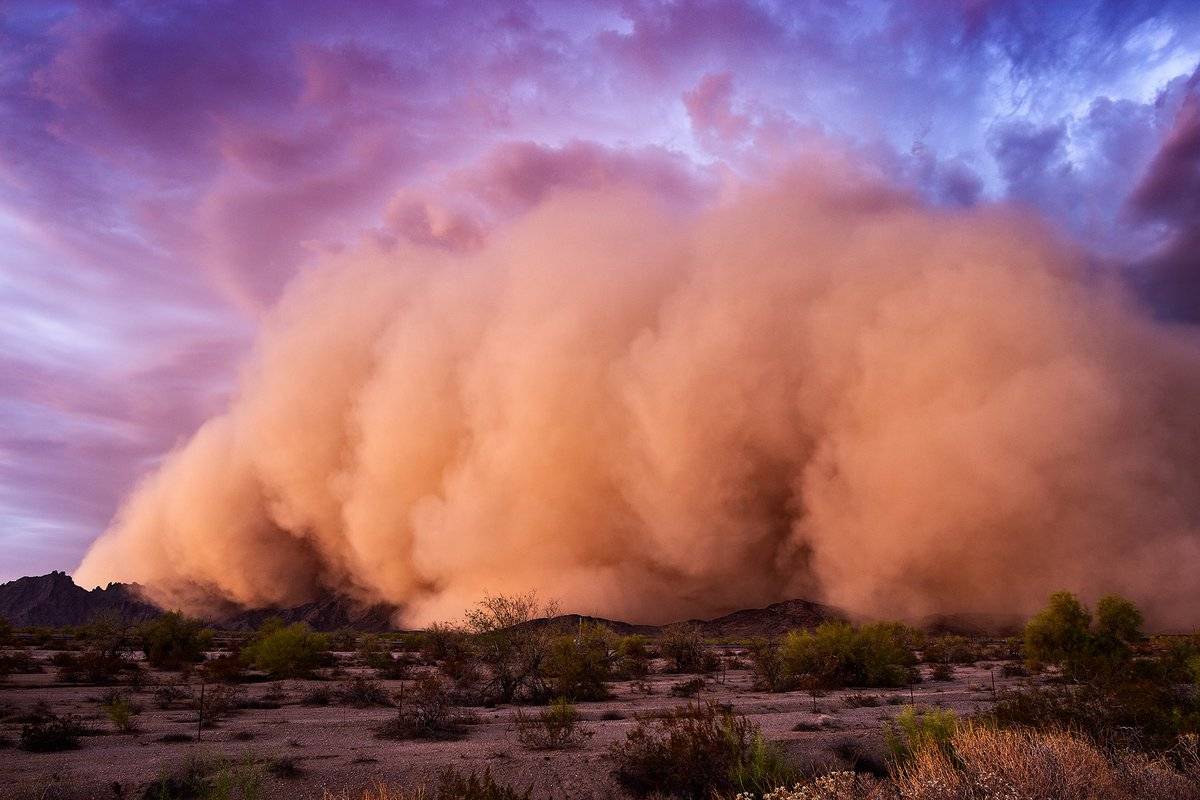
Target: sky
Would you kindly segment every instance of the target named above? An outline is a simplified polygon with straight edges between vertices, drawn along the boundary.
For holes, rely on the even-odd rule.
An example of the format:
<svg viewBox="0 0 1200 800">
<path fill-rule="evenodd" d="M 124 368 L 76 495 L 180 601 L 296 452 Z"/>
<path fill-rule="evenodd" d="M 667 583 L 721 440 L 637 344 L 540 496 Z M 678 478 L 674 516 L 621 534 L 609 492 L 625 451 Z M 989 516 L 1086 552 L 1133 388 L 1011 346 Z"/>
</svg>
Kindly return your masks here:
<svg viewBox="0 0 1200 800">
<path fill-rule="evenodd" d="M 259 323 L 286 283 L 315 260 L 368 239 L 468 251 L 557 188 L 633 183 L 688 203 L 701 203 L 737 177 L 767 176 L 786 158 L 832 144 L 931 206 L 953 208 L 999 203 L 1032 208 L 1104 269 L 1137 287 L 1161 318 L 1183 326 L 1200 322 L 1200 4 L 1162 0 L 1045 3 L 986 0 L 755 2 L 357 2 L 4 2 L 0 11 L 0 580 L 74 567 L 138 481 L 228 402 Z"/>
</svg>

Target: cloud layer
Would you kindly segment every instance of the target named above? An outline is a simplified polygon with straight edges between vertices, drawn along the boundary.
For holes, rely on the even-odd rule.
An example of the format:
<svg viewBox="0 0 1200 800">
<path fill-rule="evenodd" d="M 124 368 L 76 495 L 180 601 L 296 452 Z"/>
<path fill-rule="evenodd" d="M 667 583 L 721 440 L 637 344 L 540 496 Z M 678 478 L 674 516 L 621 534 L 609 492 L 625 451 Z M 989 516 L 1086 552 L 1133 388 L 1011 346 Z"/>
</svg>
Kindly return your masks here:
<svg viewBox="0 0 1200 800">
<path fill-rule="evenodd" d="M 799 597 L 817 597 L 866 613 L 1030 609 L 1054 588 L 1128 592 L 1166 624 L 1187 620 L 1200 580 L 1189 567 L 1200 553 L 1200 341 L 1154 319 L 1115 282 L 1089 275 L 1080 258 L 1029 215 L 996 210 L 934 211 L 830 155 L 767 187 L 741 186 L 703 212 L 630 186 L 560 190 L 477 248 L 369 244 L 331 259 L 292 284 L 268 319 L 230 410 L 209 422 L 136 492 L 77 572 L 81 580 L 137 579 L 168 603 L 201 608 L 217 600 L 253 605 L 298 602 L 325 586 L 403 605 L 407 625 L 455 616 L 482 591 L 538 589 L 572 609 L 649 622 Z"/>
</svg>

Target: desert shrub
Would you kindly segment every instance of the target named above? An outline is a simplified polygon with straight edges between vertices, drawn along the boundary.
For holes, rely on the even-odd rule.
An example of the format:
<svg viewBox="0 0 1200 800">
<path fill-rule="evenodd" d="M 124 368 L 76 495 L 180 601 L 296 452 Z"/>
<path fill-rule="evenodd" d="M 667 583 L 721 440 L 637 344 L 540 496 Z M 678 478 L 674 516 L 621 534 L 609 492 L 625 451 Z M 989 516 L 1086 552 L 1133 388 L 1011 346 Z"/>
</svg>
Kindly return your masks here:
<svg viewBox="0 0 1200 800">
<path fill-rule="evenodd" d="M 423 659 L 430 664 L 447 660 L 456 660 L 469 657 L 469 651 L 466 632 L 447 624 L 441 623 L 435 623 L 421 634 L 420 645 L 420 652 Z"/>
<path fill-rule="evenodd" d="M 246 678 L 246 666 L 240 653 L 233 653 L 220 655 L 205 661 L 198 670 L 206 680 L 228 684 L 238 683 Z"/>
<path fill-rule="evenodd" d="M 221 720 L 230 715 L 239 707 L 241 694 L 237 688 L 223 684 L 202 684 L 192 695 L 192 707 L 197 713 L 198 724 L 203 728 L 215 727 Z"/>
<path fill-rule="evenodd" d="M 433 800 L 530 800 L 531 789 L 521 792 L 508 786 L 496 783 L 488 769 L 480 774 L 473 772 L 465 776 L 451 767 L 447 767 L 439 775 Z"/>
<path fill-rule="evenodd" d="M 518 738 L 522 745 L 530 749 L 539 750 L 561 750 L 581 747 L 594 733 L 579 726 L 579 715 L 574 706 L 564 698 L 559 698 L 535 715 L 529 716 L 519 709 L 516 720 Z"/>
<path fill-rule="evenodd" d="M 871 707 L 877 707 L 880 703 L 879 697 L 875 695 L 859 693 L 852 693 L 847 695 L 843 698 L 843 702 L 848 708 Z"/>
<path fill-rule="evenodd" d="M 677 683 L 671 686 L 669 692 L 673 697 L 690 698 L 694 698 L 704 689 L 705 681 L 703 677 L 697 676 Z"/>
<path fill-rule="evenodd" d="M 0 680 L 12 674 L 27 674 L 41 672 L 41 668 L 32 657 L 28 651 L 23 649 L 15 649 L 0 653 Z"/>
<path fill-rule="evenodd" d="M 260 800 L 264 794 L 265 777 L 262 767 L 252 759 L 236 764 L 221 760 L 208 760 L 192 757 L 171 771 L 163 771 L 157 778 L 146 785 L 142 791 L 142 800 Z"/>
<path fill-rule="evenodd" d="M 487 595 L 466 613 L 466 628 L 471 633 L 470 644 L 476 659 L 488 668 L 480 689 L 490 701 L 501 703 L 519 701 L 542 702 L 550 695 L 546 673 L 552 633 L 543 627 L 529 624 L 540 617 L 552 617 L 556 610 L 553 604 L 540 605 L 535 591 L 520 595 Z"/>
<path fill-rule="evenodd" d="M 955 673 L 953 664 L 943 662 L 933 663 L 930 672 L 930 678 L 935 681 L 949 681 L 953 680 Z"/>
<path fill-rule="evenodd" d="M 792 632 L 786 636 L 781 647 L 781 655 L 785 673 L 800 684 L 806 676 L 818 686 L 824 688 L 857 687 L 893 687 L 906 685 L 920 679 L 915 667 L 914 645 L 918 633 L 898 623 L 875 623 L 858 628 L 842 622 L 825 622 L 812 631 Z"/>
<path fill-rule="evenodd" d="M 273 677 L 307 677 L 318 667 L 329 663 L 328 646 L 328 637 L 314 631 L 303 622 L 285 626 L 279 619 L 272 619 L 265 622 L 254 639 L 242 652 L 242 658 Z"/>
<path fill-rule="evenodd" d="M 165 710 L 173 707 L 177 704 L 191 699 L 191 693 L 184 688 L 174 684 L 165 684 L 156 688 L 153 694 L 154 703 L 157 708 Z"/>
<path fill-rule="evenodd" d="M 1104 798 L 1108 800 L 1137 800 L 1141 798 L 1171 798 L 1175 800 L 1196 800 L 1200 795 L 1197 784 L 1173 768 L 1169 763 L 1125 751 L 1101 749 L 1086 738 L 1073 733 L 1058 731 L 1000 730 L 970 725 L 960 728 L 945 746 L 925 748 L 897 768 L 891 782 L 894 793 L 912 800 L 953 800 L 971 798 Z"/>
<path fill-rule="evenodd" d="M 331 651 L 340 652 L 355 652 L 358 648 L 358 633 L 352 629 L 343 627 L 329 634 L 328 635 L 328 646 Z"/>
<path fill-rule="evenodd" d="M 679 673 L 696 673 L 705 671 L 706 659 L 706 647 L 699 628 L 690 624 L 680 624 L 671 626 L 664 630 L 658 643 L 661 655 L 667 662 L 668 671 Z"/>
<path fill-rule="evenodd" d="M 14 630 L 12 625 L 6 617 L 0 616 L 0 646 L 6 646 L 12 642 Z"/>
<path fill-rule="evenodd" d="M 795 676 L 790 674 L 785 667 L 779 640 L 760 638 L 750 642 L 748 650 L 751 662 L 755 688 L 760 691 L 779 692 L 789 691 L 796 686 Z"/>
<path fill-rule="evenodd" d="M 981 649 L 967 637 L 956 635 L 944 635 L 931 638 L 925 644 L 922 650 L 923 659 L 926 663 L 935 664 L 972 664 L 981 659 Z"/>
<path fill-rule="evenodd" d="M 140 714 L 142 710 L 141 706 L 119 691 L 113 690 L 102 696 L 100 703 L 102 710 L 120 733 L 131 733 L 137 730 L 135 717 Z"/>
<path fill-rule="evenodd" d="M 175 669 L 203 661 L 206 649 L 211 645 L 213 633 L 205 628 L 202 622 L 186 617 L 180 612 L 173 611 L 165 614 L 154 620 L 142 624 L 137 631 L 146 660 L 152 666 L 163 669 Z"/>
<path fill-rule="evenodd" d="M 334 692 L 330 687 L 324 686 L 318 686 L 310 689 L 303 693 L 300 700 L 301 704 L 307 706 L 327 706 L 332 704 L 334 700 Z"/>
<path fill-rule="evenodd" d="M 398 697 L 397 714 L 378 728 L 376 734 L 379 738 L 396 739 L 456 739 L 464 735 L 466 718 L 454 707 L 452 694 L 442 679 L 435 674 L 426 674 L 419 679 L 411 689 Z"/>
<path fill-rule="evenodd" d="M 885 726 L 885 739 L 889 752 L 895 760 L 901 762 L 928 748 L 947 748 L 957 728 L 957 718 L 952 710 L 927 709 L 919 711 L 910 706 L 903 709 L 894 719 L 887 722 Z"/>
<path fill-rule="evenodd" d="M 372 706 L 391 706 L 392 702 L 387 692 L 379 682 L 361 676 L 357 676 L 340 684 L 336 693 L 337 698 L 343 703 L 358 708 L 366 708 Z"/>
<path fill-rule="evenodd" d="M 388 641 L 377 635 L 366 635 L 362 640 L 359 646 L 357 655 L 364 665 L 376 670 L 379 678 L 394 680 L 402 679 L 408 676 L 409 668 L 409 662 L 404 656 L 396 657 L 392 652 Z"/>
<path fill-rule="evenodd" d="M 290 756 L 283 756 L 272 759 L 267 765 L 267 769 L 275 778 L 291 779 L 298 778 L 304 774 L 304 770 L 296 759 Z"/>
<path fill-rule="evenodd" d="M 1002 677 L 1029 677 L 1029 671 L 1023 663 L 1017 662 L 1010 662 L 1002 665 L 1000 669 Z"/>
<path fill-rule="evenodd" d="M 605 682 L 611 677 L 612 666 L 616 659 L 616 639 L 612 631 L 603 625 L 592 623 L 582 623 L 577 634 L 567 634 L 554 637 L 551 641 L 545 668 L 551 687 L 556 695 L 570 700 L 602 700 L 611 696 Z"/>
<path fill-rule="evenodd" d="M 642 717 L 622 742 L 615 743 L 609 750 L 616 779 L 630 793 L 640 796 L 659 794 L 699 800 L 718 792 L 760 791 L 789 782 L 793 775 L 775 748 L 765 742 L 755 726 L 744 717 L 713 703 L 689 706 L 651 720 Z"/>
<path fill-rule="evenodd" d="M 1021 726 L 1046 730 L 1059 729 L 1075 730 L 1097 741 L 1113 743 L 1130 749 L 1165 750 L 1173 746 L 1179 735 L 1200 733 L 1200 699 L 1193 688 L 1147 678 L 1115 682 L 1107 681 L 1083 684 L 1032 687 L 1003 693 L 990 714 L 1000 725 Z"/>
<path fill-rule="evenodd" d="M 1045 608 L 1029 620 L 1024 631 L 1025 658 L 1031 667 L 1036 668 L 1049 664 L 1060 666 L 1067 676 L 1073 678 L 1113 678 L 1125 671 L 1131 662 L 1134 644 L 1141 639 L 1142 614 L 1130 601 L 1115 595 L 1107 595 L 1098 602 L 1095 621 L 1089 610 L 1070 592 L 1057 592 L 1052 594 Z"/>
<path fill-rule="evenodd" d="M 79 718 L 73 715 L 61 716 L 46 712 L 25 723 L 22 727 L 18 741 L 18 748 L 31 752 L 57 752 L 79 748 L 79 737 L 89 732 Z"/>
<path fill-rule="evenodd" d="M 126 655 L 129 640 L 127 627 L 115 615 L 103 614 L 76 630 L 80 645 L 78 652 L 57 651 L 51 658 L 51 664 L 55 667 L 59 680 L 70 683 L 87 683 L 104 685 L 118 681 L 123 675 L 134 675 L 138 670 L 137 664 L 129 661 Z"/>
<path fill-rule="evenodd" d="M 620 638 L 617 645 L 617 671 L 624 677 L 631 679 L 640 679 L 648 675 L 650 671 L 650 659 L 649 640 L 646 636 L 639 634 L 631 634 Z"/>
</svg>

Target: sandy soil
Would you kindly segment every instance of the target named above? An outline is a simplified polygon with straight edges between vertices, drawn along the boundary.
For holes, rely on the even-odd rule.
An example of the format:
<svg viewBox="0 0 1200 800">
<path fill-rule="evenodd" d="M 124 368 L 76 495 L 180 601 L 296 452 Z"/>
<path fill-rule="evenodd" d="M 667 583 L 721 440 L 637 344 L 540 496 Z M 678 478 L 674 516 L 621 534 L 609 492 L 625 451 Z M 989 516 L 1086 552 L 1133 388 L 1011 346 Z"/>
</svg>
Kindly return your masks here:
<svg viewBox="0 0 1200 800">
<path fill-rule="evenodd" d="M 177 674 L 154 673 L 136 699 L 143 707 L 137 734 L 118 734 L 98 707 L 103 688 L 55 684 L 53 670 L 41 674 L 13 676 L 0 687 L 0 709 L 21 714 L 44 700 L 58 713 L 77 713 L 105 734 L 83 738 L 81 750 L 41 754 L 14 749 L 20 724 L 0 722 L 0 732 L 11 744 L 0 751 L 0 797 L 140 797 L 140 786 L 196 757 L 241 762 L 246 760 L 292 758 L 302 772 L 297 778 L 268 778 L 267 798 L 321 798 L 328 792 L 352 794 L 378 782 L 407 786 L 429 781 L 447 764 L 466 772 L 488 768 L 499 781 L 534 789 L 534 797 L 594 798 L 620 796 L 605 751 L 635 724 L 634 715 L 675 708 L 688 701 L 669 695 L 669 688 L 688 676 L 654 674 L 647 681 L 654 691 L 646 695 L 629 682 L 612 683 L 613 700 L 578 704 L 586 728 L 594 733 L 582 750 L 547 752 L 527 750 L 517 741 L 513 707 L 473 708 L 477 718 L 465 739 L 447 742 L 391 741 L 374 738 L 373 728 L 396 712 L 386 708 L 310 707 L 299 704 L 305 691 L 330 681 L 285 681 L 245 685 L 244 696 L 251 699 L 282 690 L 281 708 L 242 710 L 203 733 L 203 741 L 163 743 L 164 734 L 196 734 L 195 711 L 156 709 L 153 694 L 156 682 L 178 682 Z M 988 709 L 993 699 L 993 680 L 1001 691 L 1016 680 L 1001 678 L 999 666 L 984 662 L 972 667 L 959 667 L 952 682 L 927 681 L 909 690 L 842 690 L 815 699 L 802 692 L 774 694 L 753 691 L 750 671 L 730 670 L 711 679 L 699 698 L 726 702 L 758 724 L 766 737 L 778 743 L 804 768 L 846 768 L 854 752 L 884 756 L 883 722 L 912 701 L 919 706 L 949 708 L 964 716 Z M 854 694 L 874 695 L 880 703 L 874 707 L 852 707 Z M 389 692 L 400 689 L 400 681 L 383 681 Z M 41 794 L 45 786 L 56 787 L 50 794 Z"/>
</svg>

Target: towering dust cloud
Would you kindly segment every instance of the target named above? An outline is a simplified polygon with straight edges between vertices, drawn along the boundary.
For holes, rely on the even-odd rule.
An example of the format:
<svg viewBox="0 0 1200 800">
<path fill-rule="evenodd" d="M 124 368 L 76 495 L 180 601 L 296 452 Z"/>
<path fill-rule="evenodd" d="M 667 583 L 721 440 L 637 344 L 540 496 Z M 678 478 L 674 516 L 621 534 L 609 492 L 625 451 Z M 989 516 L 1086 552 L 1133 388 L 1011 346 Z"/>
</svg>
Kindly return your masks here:
<svg viewBox="0 0 1200 800">
<path fill-rule="evenodd" d="M 768 188 L 745 189 L 702 213 L 684 213 L 622 188 L 555 196 L 469 253 L 367 246 L 301 275 L 272 313 L 229 411 L 207 424 L 136 491 L 77 571 L 81 581 L 137 580 L 162 601 L 194 609 L 215 601 L 254 605 L 300 602 L 323 586 L 402 605 L 407 625 L 456 616 L 482 592 L 536 589 L 570 609 L 642 621 L 661 621 L 804 596 L 888 617 L 944 610 L 1026 611 L 1055 589 L 1122 592 L 1145 604 L 1158 624 L 1185 624 L 1200 581 L 1200 354 L 1194 332 L 1157 323 L 1114 283 L 1087 273 L 1074 255 L 1028 218 L 1010 211 L 933 212 L 860 178 L 806 171 Z"/>
</svg>

